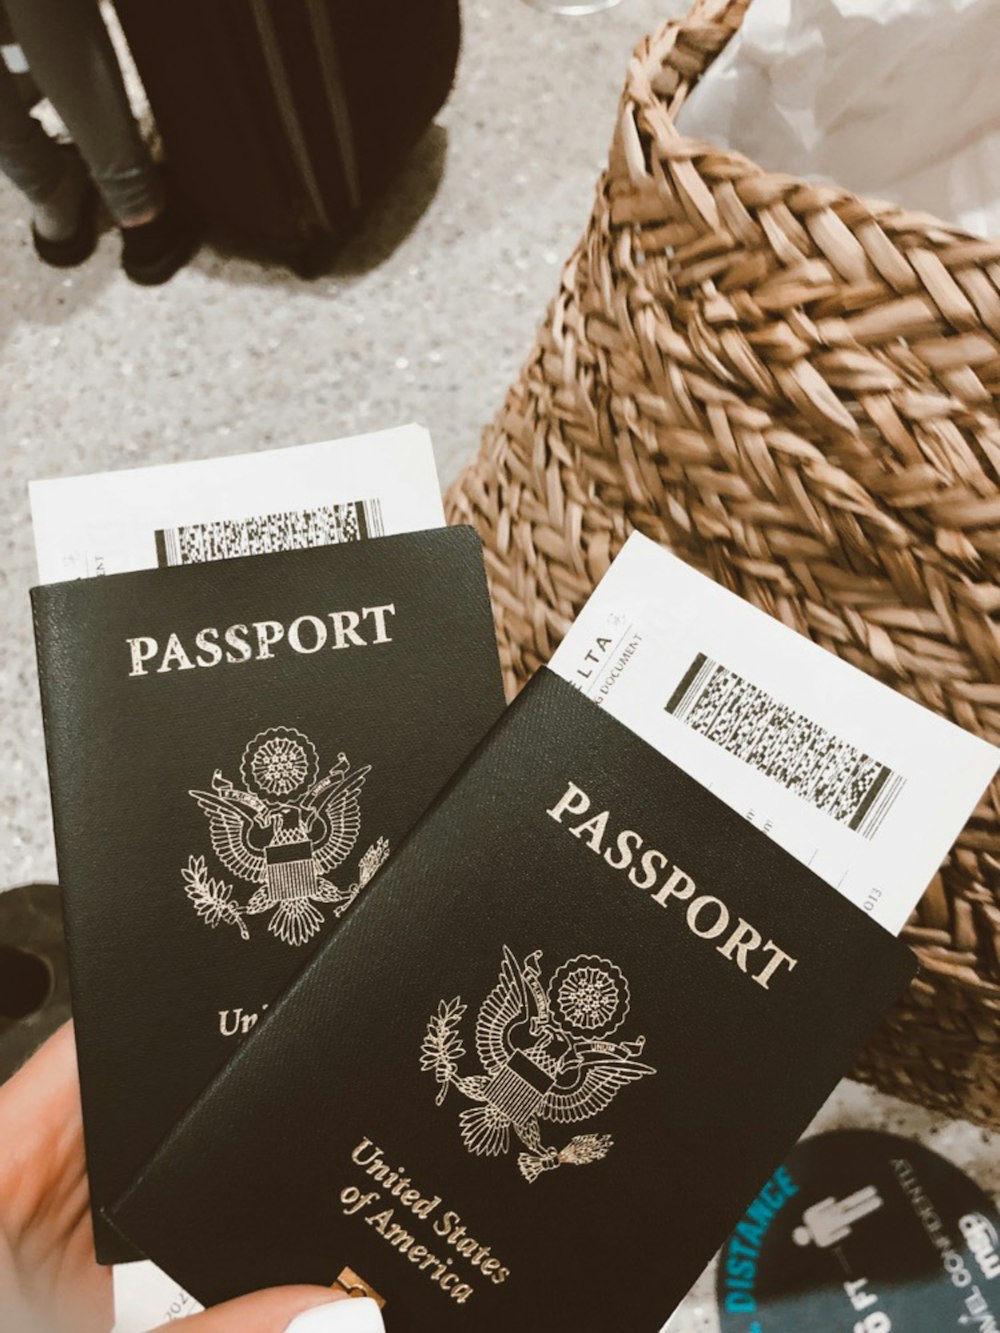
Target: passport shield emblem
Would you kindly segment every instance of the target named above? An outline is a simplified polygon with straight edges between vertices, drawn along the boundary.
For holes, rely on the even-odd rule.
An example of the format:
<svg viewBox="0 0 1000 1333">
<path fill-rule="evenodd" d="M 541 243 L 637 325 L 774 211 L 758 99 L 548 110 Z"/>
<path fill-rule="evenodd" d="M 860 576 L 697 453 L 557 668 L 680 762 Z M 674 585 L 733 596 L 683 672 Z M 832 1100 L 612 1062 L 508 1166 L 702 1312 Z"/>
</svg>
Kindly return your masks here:
<svg viewBox="0 0 1000 1333">
<path fill-rule="evenodd" d="M 211 846 L 220 863 L 233 875 L 256 888 L 245 905 L 237 900 L 233 886 L 209 875 L 205 856 L 191 856 L 182 873 L 185 890 L 198 915 L 212 928 L 224 923 L 235 925 L 244 941 L 250 938 L 246 917 L 270 913 L 268 929 L 275 937 L 292 946 L 303 945 L 321 929 L 326 919 L 317 904 L 331 904 L 334 918 L 344 913 L 389 854 L 388 842 L 380 836 L 360 858 L 357 881 L 340 889 L 326 876 L 351 856 L 361 828 L 360 797 L 371 765 L 352 769 L 344 752 L 322 777 L 317 752 L 309 738 L 294 728 L 278 727 L 258 733 L 244 749 L 240 771 L 243 786 L 237 786 L 216 769 L 210 789 L 189 791 L 208 820 Z"/>
<path fill-rule="evenodd" d="M 483 1074 L 463 1077 L 457 1068 L 466 1053 L 459 1030 L 467 1008 L 459 997 L 442 1003 L 429 1021 L 422 1046 L 421 1069 L 433 1073 L 439 1085 L 437 1105 L 442 1105 L 451 1087 L 475 1104 L 459 1113 L 460 1134 L 468 1152 L 482 1156 L 506 1155 L 515 1137 L 525 1149 L 518 1154 L 518 1168 L 527 1182 L 563 1165 L 585 1165 L 605 1158 L 613 1145 L 610 1135 L 578 1134 L 559 1150 L 543 1142 L 542 1121 L 569 1124 L 589 1120 L 611 1104 L 625 1085 L 657 1072 L 639 1059 L 646 1043 L 642 1036 L 630 1041 L 609 1041 L 627 1020 L 631 1003 L 628 981 L 614 962 L 591 955 L 580 955 L 561 965 L 545 987 L 541 980 L 541 951 L 534 952 L 521 964 L 505 946 L 499 981 L 478 1011 L 475 1039 Z"/>
</svg>

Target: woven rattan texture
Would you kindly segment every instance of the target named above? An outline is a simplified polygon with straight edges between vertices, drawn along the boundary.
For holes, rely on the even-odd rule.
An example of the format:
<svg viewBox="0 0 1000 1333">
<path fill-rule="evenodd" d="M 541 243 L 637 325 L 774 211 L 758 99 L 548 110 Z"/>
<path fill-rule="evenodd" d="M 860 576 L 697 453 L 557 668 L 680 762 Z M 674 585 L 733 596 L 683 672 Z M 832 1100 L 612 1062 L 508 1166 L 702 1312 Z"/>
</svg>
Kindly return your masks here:
<svg viewBox="0 0 1000 1333">
<path fill-rule="evenodd" d="M 768 172 L 735 153 L 684 137 L 675 120 L 692 86 L 742 21 L 747 0 L 702 4 L 641 43 L 631 63 L 609 161 L 585 235 L 569 261 L 534 350 L 474 461 L 449 492 L 449 518 L 474 523 L 485 542 L 506 684 L 511 694 L 545 661 L 633 526 L 789 625 L 911 697 L 994 741 L 1000 740 L 1000 652 L 998 646 L 1000 535 L 1000 243 L 972 238 L 932 219 Z M 996 1125 L 1000 1121 L 1000 790 L 995 783 L 904 934 L 921 958 L 923 974 L 865 1051 L 857 1075 L 905 1097 Z"/>
</svg>

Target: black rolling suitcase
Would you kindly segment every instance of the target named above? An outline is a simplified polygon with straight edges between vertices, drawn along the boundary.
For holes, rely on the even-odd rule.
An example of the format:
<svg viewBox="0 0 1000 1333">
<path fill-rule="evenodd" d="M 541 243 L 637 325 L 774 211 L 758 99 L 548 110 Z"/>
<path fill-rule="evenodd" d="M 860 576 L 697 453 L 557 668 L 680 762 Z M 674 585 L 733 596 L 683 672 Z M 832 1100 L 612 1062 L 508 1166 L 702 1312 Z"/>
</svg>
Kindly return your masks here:
<svg viewBox="0 0 1000 1333">
<path fill-rule="evenodd" d="M 262 245 L 305 275 L 322 270 L 343 235 L 370 199 L 382 191 L 448 96 L 457 62 L 460 36 L 459 0 L 115 0 L 116 9 L 146 89 L 177 185 L 209 223 Z"/>
</svg>

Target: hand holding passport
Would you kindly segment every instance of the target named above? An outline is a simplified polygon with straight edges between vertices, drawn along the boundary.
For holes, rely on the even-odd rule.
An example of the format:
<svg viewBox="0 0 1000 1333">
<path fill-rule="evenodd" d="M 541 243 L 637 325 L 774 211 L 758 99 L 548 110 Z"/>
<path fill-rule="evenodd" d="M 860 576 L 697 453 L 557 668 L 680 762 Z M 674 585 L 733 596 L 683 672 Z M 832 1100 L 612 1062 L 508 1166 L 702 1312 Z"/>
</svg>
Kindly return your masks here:
<svg viewBox="0 0 1000 1333">
<path fill-rule="evenodd" d="M 790 830 L 800 800 L 828 864 L 868 837 L 879 801 L 880 853 L 890 861 L 894 811 L 929 779 L 897 759 L 887 732 L 868 754 L 856 717 L 843 736 L 801 690 L 789 705 L 734 659 L 674 680 L 649 616 L 620 619 L 619 662 L 603 621 L 594 631 L 617 696 L 585 697 L 573 633 L 554 663 L 504 713 L 481 555 L 469 529 L 364 538 L 358 523 L 324 546 L 313 522 L 304 549 L 210 561 L 203 540 L 175 542 L 194 562 L 40 587 L 33 594 L 61 876 L 65 897 L 92 1195 L 102 1258 L 147 1254 L 202 1302 L 213 1303 L 269 1283 L 354 1281 L 378 1293 L 391 1330 L 659 1328 L 915 970 L 914 958 L 879 921 L 882 896 L 919 895 L 923 861 L 869 902 L 806 867 Z M 735 740 L 783 707 L 828 765 L 821 785 L 773 758 L 780 734 L 771 725 L 767 765 Z M 991 748 L 951 728 L 936 732 L 939 756 L 964 755 L 972 774 L 947 819 L 964 817 L 996 766 Z M 700 733 L 694 747 L 631 718 L 622 702 L 659 669 L 670 724 Z M 737 765 L 754 770 L 786 824 L 744 817 Z M 707 788 L 713 746 L 725 756 L 718 796 Z M 753 690 L 734 714 L 734 677 Z M 859 674 L 829 658 L 838 677 Z"/>
</svg>

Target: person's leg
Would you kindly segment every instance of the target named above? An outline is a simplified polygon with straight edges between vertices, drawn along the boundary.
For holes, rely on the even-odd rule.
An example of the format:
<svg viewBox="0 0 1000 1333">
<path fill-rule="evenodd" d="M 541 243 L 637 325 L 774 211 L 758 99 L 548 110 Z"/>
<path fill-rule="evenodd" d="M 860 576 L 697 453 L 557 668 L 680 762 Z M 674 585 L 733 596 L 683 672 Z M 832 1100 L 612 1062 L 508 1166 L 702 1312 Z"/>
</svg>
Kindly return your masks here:
<svg viewBox="0 0 1000 1333">
<path fill-rule="evenodd" d="M 92 252 L 96 243 L 96 200 L 92 183 L 80 158 L 74 149 L 58 144 L 49 137 L 23 104 L 13 77 L 0 58 L 0 169 L 33 205 L 32 224 L 36 250 L 46 262 L 61 267 L 82 263 Z"/>
<path fill-rule="evenodd" d="M 65 169 L 65 161 L 57 145 L 44 131 L 39 123 L 22 104 L 14 78 L 0 58 L 0 169 L 33 204 L 44 205 L 61 185 Z"/>
<path fill-rule="evenodd" d="M 15 35 L 39 88 L 49 98 L 79 149 L 113 216 L 121 226 L 141 225 L 158 216 L 164 203 L 161 181 L 132 113 L 118 61 L 96 0 L 3 0 Z"/>
</svg>

